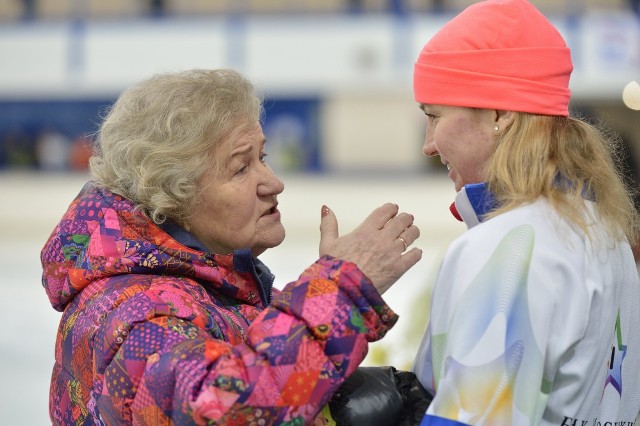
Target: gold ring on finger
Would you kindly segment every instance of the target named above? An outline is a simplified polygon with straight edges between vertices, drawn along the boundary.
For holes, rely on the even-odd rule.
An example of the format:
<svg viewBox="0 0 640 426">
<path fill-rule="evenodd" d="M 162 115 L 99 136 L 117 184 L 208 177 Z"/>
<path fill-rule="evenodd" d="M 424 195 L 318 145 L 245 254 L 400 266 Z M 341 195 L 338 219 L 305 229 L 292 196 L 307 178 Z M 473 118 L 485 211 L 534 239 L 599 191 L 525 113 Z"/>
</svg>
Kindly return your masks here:
<svg viewBox="0 0 640 426">
<path fill-rule="evenodd" d="M 404 249 L 403 248 L 403 252 L 407 250 L 408 246 L 405 240 L 400 236 L 396 239 L 400 240 L 403 245 Z"/>
</svg>

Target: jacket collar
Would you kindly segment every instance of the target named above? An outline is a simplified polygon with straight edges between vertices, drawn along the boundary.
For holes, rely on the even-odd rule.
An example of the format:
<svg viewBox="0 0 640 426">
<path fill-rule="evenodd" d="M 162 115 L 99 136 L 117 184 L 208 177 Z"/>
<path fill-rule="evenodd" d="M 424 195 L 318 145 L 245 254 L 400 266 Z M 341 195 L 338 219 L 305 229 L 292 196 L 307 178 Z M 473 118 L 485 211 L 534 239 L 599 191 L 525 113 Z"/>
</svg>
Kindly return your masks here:
<svg viewBox="0 0 640 426">
<path fill-rule="evenodd" d="M 275 277 L 264 263 L 257 258 L 253 256 L 250 249 L 236 249 L 233 254 L 233 263 L 234 267 L 238 272 L 247 273 L 251 273 L 254 278 L 259 284 L 260 296 L 262 301 L 265 306 L 271 303 L 271 291 Z M 165 232 L 182 245 L 201 252 L 208 252 L 208 249 L 192 234 L 180 226 L 168 220 L 158 226 Z"/>
<path fill-rule="evenodd" d="M 468 229 L 472 228 L 480 223 L 484 220 L 485 215 L 495 209 L 497 205 L 495 198 L 488 189 L 486 183 L 466 184 L 458 193 L 450 208 L 453 215 L 459 220 L 464 222 Z"/>
</svg>

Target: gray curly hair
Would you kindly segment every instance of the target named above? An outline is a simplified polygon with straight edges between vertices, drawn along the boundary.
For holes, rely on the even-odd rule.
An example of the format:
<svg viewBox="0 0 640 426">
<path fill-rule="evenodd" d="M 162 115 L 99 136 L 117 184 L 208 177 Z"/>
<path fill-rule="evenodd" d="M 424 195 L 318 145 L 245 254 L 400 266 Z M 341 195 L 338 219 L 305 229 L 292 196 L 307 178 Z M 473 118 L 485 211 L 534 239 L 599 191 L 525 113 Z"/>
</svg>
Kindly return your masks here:
<svg viewBox="0 0 640 426">
<path fill-rule="evenodd" d="M 178 223 L 184 223 L 195 205 L 197 181 L 208 168 L 222 166 L 211 155 L 212 148 L 229 137 L 236 128 L 258 122 L 263 113 L 263 99 L 256 92 L 252 84 L 238 72 L 229 69 L 207 70 L 198 69 L 174 73 L 159 74 L 124 91 L 108 112 L 98 132 L 94 154 L 90 160 L 90 171 L 98 184 L 133 201 L 140 210 L 157 224 L 162 223 L 168 218 Z"/>
</svg>

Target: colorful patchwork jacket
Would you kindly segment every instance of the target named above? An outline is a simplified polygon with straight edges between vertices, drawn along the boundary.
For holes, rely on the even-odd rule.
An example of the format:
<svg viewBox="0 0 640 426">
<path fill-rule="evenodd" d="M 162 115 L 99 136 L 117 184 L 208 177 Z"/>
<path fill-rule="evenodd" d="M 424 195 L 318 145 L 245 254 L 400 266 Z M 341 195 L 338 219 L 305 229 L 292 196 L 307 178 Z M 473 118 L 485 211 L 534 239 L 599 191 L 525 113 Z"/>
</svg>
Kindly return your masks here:
<svg viewBox="0 0 640 426">
<path fill-rule="evenodd" d="M 387 306 L 371 283 L 354 264 L 327 257 L 321 258 L 281 291 L 271 290 L 272 274 L 247 250 L 239 250 L 231 255 L 215 255 L 202 249 L 194 237 L 174 225 L 159 227 L 141 215 L 130 201 L 89 183 L 72 203 L 42 250 L 43 284 L 53 307 L 63 313 L 58 332 L 50 393 L 50 414 L 53 424 L 282 424 L 299 425 L 311 422 L 346 377 L 353 372 L 366 355 L 368 342 L 380 339 L 398 318 Z"/>
</svg>

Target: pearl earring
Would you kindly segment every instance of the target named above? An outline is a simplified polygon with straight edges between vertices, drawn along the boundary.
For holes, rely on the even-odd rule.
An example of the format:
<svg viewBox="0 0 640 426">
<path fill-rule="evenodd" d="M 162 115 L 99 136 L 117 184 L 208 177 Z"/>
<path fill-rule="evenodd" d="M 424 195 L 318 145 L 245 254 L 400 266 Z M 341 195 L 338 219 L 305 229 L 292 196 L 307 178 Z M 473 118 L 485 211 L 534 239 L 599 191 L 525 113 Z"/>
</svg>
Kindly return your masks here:
<svg viewBox="0 0 640 426">
<path fill-rule="evenodd" d="M 494 129 L 497 133 L 500 129 L 498 125 L 496 124 L 494 128 Z"/>
</svg>

